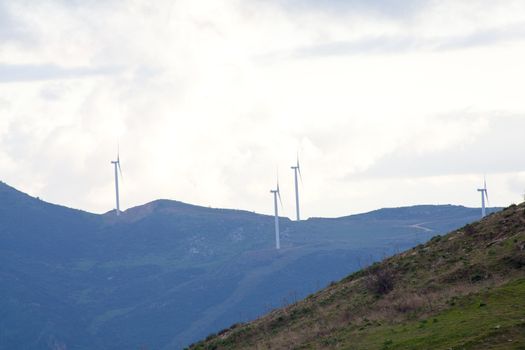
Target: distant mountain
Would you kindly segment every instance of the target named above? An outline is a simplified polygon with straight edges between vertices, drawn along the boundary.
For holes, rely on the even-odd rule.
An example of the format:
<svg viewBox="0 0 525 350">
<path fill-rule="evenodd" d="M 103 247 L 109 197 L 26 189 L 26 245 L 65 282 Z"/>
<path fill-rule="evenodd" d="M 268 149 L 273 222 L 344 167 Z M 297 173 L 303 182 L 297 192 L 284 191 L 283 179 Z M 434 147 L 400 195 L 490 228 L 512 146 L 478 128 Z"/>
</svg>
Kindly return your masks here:
<svg viewBox="0 0 525 350">
<path fill-rule="evenodd" d="M 296 301 L 338 279 L 383 257 L 408 248 L 479 218 L 480 210 L 455 206 L 417 206 L 406 208 L 383 209 L 369 213 L 331 219 L 317 218 L 296 222 L 281 217 L 282 248 L 279 252 L 274 249 L 273 217 L 240 210 L 206 208 L 169 200 L 159 200 L 127 210 L 118 217 L 113 212 L 97 215 L 43 202 L 0 182 L 0 349 L 135 349 L 145 345 L 151 349 L 181 348 L 198 339 L 233 323 L 252 319 L 274 308 Z"/>
<path fill-rule="evenodd" d="M 525 203 L 506 209 L 444 236 L 436 236 L 430 241 L 357 272 L 295 304 L 276 310 L 252 322 L 234 325 L 190 347 L 191 350 L 226 349 L 412 349 L 525 349 Z M 423 212 L 433 209 L 420 207 L 414 211 Z M 376 217 L 381 211 L 363 215 Z M 390 212 L 390 217 L 401 218 L 398 214 Z"/>
</svg>

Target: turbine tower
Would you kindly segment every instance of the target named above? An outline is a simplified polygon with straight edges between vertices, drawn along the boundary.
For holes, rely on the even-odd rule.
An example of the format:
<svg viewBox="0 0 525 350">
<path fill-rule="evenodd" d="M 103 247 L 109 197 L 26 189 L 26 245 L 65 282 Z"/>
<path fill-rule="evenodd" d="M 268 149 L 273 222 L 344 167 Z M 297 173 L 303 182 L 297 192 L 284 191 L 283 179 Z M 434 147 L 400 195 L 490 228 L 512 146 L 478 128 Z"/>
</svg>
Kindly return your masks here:
<svg viewBox="0 0 525 350">
<path fill-rule="evenodd" d="M 488 203 L 488 195 L 486 183 L 486 179 L 484 179 L 484 187 L 480 189 L 477 189 L 478 192 L 481 192 L 481 197 L 482 209 L 481 207 L 482 212 L 481 216 L 482 218 L 486 216 L 486 212 L 485 199 L 486 199 Z"/>
<path fill-rule="evenodd" d="M 280 238 L 279 225 L 278 206 L 277 199 L 279 199 L 282 207 L 282 202 L 280 194 L 279 184 L 277 180 L 277 185 L 276 190 L 270 190 L 270 193 L 272 193 L 274 198 L 275 226 L 276 249 L 280 250 Z"/>
<path fill-rule="evenodd" d="M 119 216 L 120 214 L 119 190 L 118 173 L 119 171 L 122 178 L 122 173 L 120 163 L 119 154 L 119 150 L 117 153 L 117 160 L 115 161 L 110 161 L 112 162 L 110 163 L 114 165 L 115 187 L 116 193 L 116 215 Z"/>
<path fill-rule="evenodd" d="M 297 221 L 300 221 L 300 213 L 299 198 L 298 177 L 298 173 L 301 178 L 302 182 L 302 178 L 300 168 L 299 159 L 297 155 L 297 161 L 295 166 L 291 166 L 291 169 L 295 170 L 294 171 L 295 187 L 296 211 L 296 215 Z"/>
</svg>

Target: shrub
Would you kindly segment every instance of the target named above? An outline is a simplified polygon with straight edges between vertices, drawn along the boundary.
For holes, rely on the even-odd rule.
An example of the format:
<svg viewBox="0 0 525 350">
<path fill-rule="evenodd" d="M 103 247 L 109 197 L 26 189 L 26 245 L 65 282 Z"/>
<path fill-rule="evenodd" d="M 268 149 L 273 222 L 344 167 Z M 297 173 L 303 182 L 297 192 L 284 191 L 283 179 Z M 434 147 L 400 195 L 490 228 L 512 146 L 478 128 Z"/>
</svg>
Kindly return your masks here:
<svg viewBox="0 0 525 350">
<path fill-rule="evenodd" d="M 441 235 L 437 235 L 431 238 L 432 243 L 433 242 L 439 242 L 442 238 L 442 236 Z"/>
<path fill-rule="evenodd" d="M 215 337 L 216 337 L 217 334 L 213 333 L 209 334 L 205 339 L 206 341 L 210 341 L 211 340 Z"/>
<path fill-rule="evenodd" d="M 485 280 L 489 278 L 491 276 L 487 273 L 481 272 L 476 272 L 470 276 L 470 281 L 473 283 L 479 282 Z"/>
<path fill-rule="evenodd" d="M 216 334 L 219 336 L 221 336 L 227 333 L 229 330 L 230 329 L 226 328 L 221 330 Z"/>
<path fill-rule="evenodd" d="M 369 291 L 378 295 L 385 295 L 392 291 L 394 286 L 394 278 L 393 273 L 390 269 L 383 267 L 377 267 L 370 270 L 369 274 L 365 278 L 365 286 Z"/>
<path fill-rule="evenodd" d="M 512 268 L 516 269 L 520 269 L 524 267 L 525 265 L 525 255 L 523 252 L 519 251 L 514 251 L 513 253 L 508 256 L 507 256 L 502 259 L 504 263 Z"/>
<path fill-rule="evenodd" d="M 475 230 L 472 224 L 468 224 L 464 227 L 464 231 L 467 236 L 471 236 L 471 235 L 475 234 Z"/>
<path fill-rule="evenodd" d="M 393 344 L 393 341 L 391 339 L 387 339 L 383 342 L 382 346 L 382 350 L 390 349 Z"/>
</svg>

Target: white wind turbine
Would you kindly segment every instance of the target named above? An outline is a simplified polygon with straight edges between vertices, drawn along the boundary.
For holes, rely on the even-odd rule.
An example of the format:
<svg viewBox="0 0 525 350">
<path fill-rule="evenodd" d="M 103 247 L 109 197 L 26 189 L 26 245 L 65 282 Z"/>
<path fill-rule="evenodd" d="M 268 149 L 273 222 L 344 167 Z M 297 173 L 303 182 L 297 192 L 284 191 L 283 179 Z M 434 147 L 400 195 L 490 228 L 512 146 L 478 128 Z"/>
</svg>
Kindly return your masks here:
<svg viewBox="0 0 525 350">
<path fill-rule="evenodd" d="M 486 179 L 484 177 L 484 187 L 480 189 L 477 189 L 478 192 L 481 192 L 481 197 L 482 209 L 481 207 L 482 212 L 481 216 L 482 218 L 486 216 L 486 210 L 485 199 L 486 199 L 488 203 L 488 199 L 489 201 L 488 195 L 486 183 Z"/>
<path fill-rule="evenodd" d="M 122 177 L 122 173 L 121 168 L 119 156 L 119 151 L 118 149 L 117 156 L 117 160 L 115 161 L 110 161 L 112 162 L 110 163 L 114 165 L 115 187 L 116 193 L 116 215 L 119 216 L 120 214 L 119 190 L 118 172 L 120 172 L 120 176 Z"/>
<path fill-rule="evenodd" d="M 279 183 L 278 178 L 277 181 L 277 186 L 275 190 L 270 190 L 270 193 L 272 193 L 274 197 L 274 201 L 275 229 L 276 249 L 280 249 L 280 237 L 279 226 L 278 205 L 277 200 L 278 198 L 282 207 L 282 202 L 280 194 Z"/>
<path fill-rule="evenodd" d="M 291 169 L 295 170 L 294 171 L 295 189 L 296 211 L 296 215 L 297 221 L 300 221 L 300 210 L 299 199 L 298 178 L 298 174 L 301 179 L 302 182 L 302 177 L 300 167 L 298 155 L 297 156 L 297 161 L 295 166 L 291 166 Z"/>
</svg>

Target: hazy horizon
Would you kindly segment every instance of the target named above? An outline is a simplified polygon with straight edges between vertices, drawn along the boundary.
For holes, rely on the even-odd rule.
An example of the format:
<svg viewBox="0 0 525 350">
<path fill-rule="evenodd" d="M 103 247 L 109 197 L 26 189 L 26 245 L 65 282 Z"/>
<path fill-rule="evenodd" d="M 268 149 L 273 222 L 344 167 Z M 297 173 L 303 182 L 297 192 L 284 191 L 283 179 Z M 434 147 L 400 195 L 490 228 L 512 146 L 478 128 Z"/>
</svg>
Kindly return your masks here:
<svg viewBox="0 0 525 350">
<path fill-rule="evenodd" d="M 476 206 L 470 207 L 459 204 L 447 203 L 442 204 L 420 203 L 415 203 L 413 204 L 409 204 L 405 206 L 391 207 L 380 207 L 372 209 L 366 211 L 352 212 L 347 213 L 340 216 L 313 216 L 306 218 L 301 218 L 301 220 L 306 220 L 310 218 L 316 218 L 327 219 L 344 217 L 356 215 L 365 214 L 379 210 L 387 209 L 394 209 L 427 206 L 462 206 L 471 209 L 481 209 L 481 206 Z M 208 206 L 196 203 L 178 201 L 176 198 L 157 198 L 126 208 L 121 208 L 122 212 L 124 212 L 129 209 L 139 207 L 160 201 L 170 201 L 198 207 L 225 210 L 242 211 L 249 212 L 261 215 L 274 216 L 274 213 L 264 213 L 243 208 L 231 207 L 220 207 Z M 101 212 L 97 212 L 86 210 L 73 206 L 72 207 L 66 206 L 62 203 L 52 202 L 48 201 L 44 198 L 32 195 L 31 193 L 26 193 L 23 189 L 15 188 L 14 189 L 33 197 L 53 205 L 64 206 L 68 208 L 87 212 L 91 214 L 102 215 L 113 212 L 115 209 Z M 295 213 L 286 214 L 279 213 L 279 217 L 283 218 L 287 218 L 293 221 L 296 221 Z M 500 207 L 494 206 L 487 206 L 486 209 L 494 209 Z M 0 180 L 3 184 L 10 185 Z"/>
</svg>

